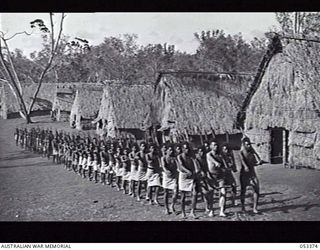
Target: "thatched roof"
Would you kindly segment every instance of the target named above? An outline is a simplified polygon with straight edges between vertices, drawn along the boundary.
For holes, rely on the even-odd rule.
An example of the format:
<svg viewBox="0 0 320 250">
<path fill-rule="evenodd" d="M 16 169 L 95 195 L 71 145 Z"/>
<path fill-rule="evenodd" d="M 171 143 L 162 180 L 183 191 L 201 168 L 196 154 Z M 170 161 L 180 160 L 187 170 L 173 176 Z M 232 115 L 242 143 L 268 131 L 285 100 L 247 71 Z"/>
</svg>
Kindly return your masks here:
<svg viewBox="0 0 320 250">
<path fill-rule="evenodd" d="M 71 111 L 71 110 L 74 100 L 76 92 L 76 89 L 84 83 L 56 83 L 56 89 L 52 110 L 56 110 L 60 109 L 62 111 Z"/>
<path fill-rule="evenodd" d="M 82 118 L 89 119 L 95 119 L 97 116 L 99 109 L 101 101 L 103 90 L 102 86 L 93 86 L 95 87 L 82 86 L 81 88 L 77 89 L 75 98 L 72 107 L 71 112 L 77 114 L 79 114 Z"/>
<path fill-rule="evenodd" d="M 152 101 L 153 91 L 153 86 L 149 84 L 132 84 L 125 82 L 109 82 L 104 89 L 103 96 L 99 112 L 99 118 L 104 119 L 108 121 L 108 130 L 119 129 L 141 129 L 145 128 L 145 122 L 147 118 L 150 113 L 150 105 Z"/>
<path fill-rule="evenodd" d="M 37 99 L 33 108 L 33 110 L 51 110 L 56 90 L 56 84 L 54 83 L 43 83 L 38 94 Z M 23 88 L 23 97 L 26 103 L 27 108 L 31 103 L 32 99 L 38 85 L 38 84 L 33 83 Z"/>
<path fill-rule="evenodd" d="M 56 86 L 54 83 L 43 83 L 41 87 L 36 101 L 34 105 L 33 110 L 51 110 Z M 7 111 L 8 115 L 10 113 L 18 112 L 19 108 L 16 100 L 10 88 L 7 83 L 1 83 L 2 95 L 5 96 L 1 98 L 1 102 L 4 103 L 5 101 L 5 107 Z M 25 101 L 27 108 L 28 108 L 31 103 L 32 97 L 36 89 L 37 85 L 35 84 L 31 84 L 24 87 L 23 88 L 23 98 Z"/>
<path fill-rule="evenodd" d="M 156 86 L 156 91 L 158 111 L 158 119 L 161 125 L 162 129 L 173 128 L 180 133 L 197 134 L 209 134 L 213 133 L 218 134 L 238 132 L 235 128 L 236 115 L 239 110 L 249 84 L 253 79 L 253 75 L 243 75 L 226 73 L 208 72 L 167 72 L 160 74 Z"/>
<path fill-rule="evenodd" d="M 283 127 L 290 130 L 304 132 L 315 132 L 319 127 L 320 123 L 320 62 L 318 58 L 320 47 L 319 43 L 291 41 L 288 45 L 283 48 L 283 52 L 273 56 L 256 92 L 252 98 L 246 110 L 246 117 L 245 126 L 247 130 L 254 127 L 265 129 L 269 127 Z"/>
<path fill-rule="evenodd" d="M 102 92 L 103 83 L 84 83 L 79 82 L 75 83 L 43 83 L 41 87 L 34 106 L 32 110 L 50 110 L 59 107 L 63 110 L 67 111 L 71 110 L 72 105 L 75 95 L 77 89 L 87 88 L 98 89 Z M 19 108 L 16 100 L 12 92 L 7 83 L 3 82 L 0 82 L 0 100 L 1 108 L 4 109 L 5 107 L 7 114 L 18 112 Z M 36 82 L 23 86 L 23 97 L 26 103 L 27 109 L 31 103 L 32 98 L 37 86 Z"/>
</svg>

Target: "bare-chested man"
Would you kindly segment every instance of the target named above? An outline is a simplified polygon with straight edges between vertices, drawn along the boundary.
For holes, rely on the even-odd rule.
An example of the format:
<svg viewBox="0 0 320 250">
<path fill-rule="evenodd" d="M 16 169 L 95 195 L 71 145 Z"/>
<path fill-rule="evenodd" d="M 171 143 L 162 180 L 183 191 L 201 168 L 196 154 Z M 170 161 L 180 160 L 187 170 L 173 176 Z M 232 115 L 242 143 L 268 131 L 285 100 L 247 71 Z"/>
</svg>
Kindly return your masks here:
<svg viewBox="0 0 320 250">
<path fill-rule="evenodd" d="M 108 155 L 107 148 L 103 142 L 100 146 L 100 157 L 101 161 L 100 178 L 100 183 L 103 183 L 101 184 L 106 185 L 106 175 L 107 167 L 109 160 Z"/>
<path fill-rule="evenodd" d="M 121 156 L 121 161 L 123 170 L 122 183 L 123 193 L 126 194 L 127 194 L 127 186 L 129 186 L 130 176 L 130 163 L 129 154 L 129 150 L 128 148 L 124 148 L 123 153 Z"/>
<path fill-rule="evenodd" d="M 223 145 L 222 146 L 221 155 L 224 161 L 225 166 L 226 164 L 225 181 L 225 185 L 230 185 L 232 189 L 232 205 L 235 206 L 237 205 L 235 198 L 236 198 L 237 190 L 235 178 L 234 179 L 233 173 L 237 172 L 237 170 L 234 158 L 232 152 L 233 151 L 230 151 L 228 146 L 229 145 L 225 144 Z"/>
<path fill-rule="evenodd" d="M 253 213 L 259 213 L 257 209 L 258 202 L 259 196 L 259 181 L 256 174 L 255 170 L 255 166 L 260 165 L 262 162 L 259 156 L 253 148 L 252 149 L 251 143 L 249 138 L 245 137 L 242 141 L 242 147 L 240 151 L 241 169 L 240 174 L 241 196 L 241 200 L 242 210 L 245 211 L 245 200 L 246 188 L 250 185 L 253 189 Z"/>
<path fill-rule="evenodd" d="M 219 203 L 220 209 L 220 211 L 219 216 L 224 217 L 226 217 L 226 214 L 224 213 L 225 207 L 226 194 L 224 178 L 224 167 L 223 162 L 221 157 L 218 153 L 218 144 L 215 140 L 210 143 L 210 149 L 212 150 L 207 153 L 208 173 L 208 183 L 211 187 L 212 188 L 218 188 L 220 193 Z M 213 210 L 209 215 L 209 216 L 213 216 Z"/>
<path fill-rule="evenodd" d="M 185 208 L 186 198 L 187 194 L 190 193 L 194 195 L 195 189 L 194 189 L 195 167 L 194 161 L 191 157 L 191 153 L 190 148 L 188 143 L 183 143 L 182 146 L 182 153 L 177 157 L 179 174 L 179 178 L 178 183 L 179 189 L 181 192 L 181 201 L 182 217 L 185 218 L 186 216 Z M 195 217 L 196 217 L 194 211 L 194 210 L 196 206 L 195 201 L 196 200 L 192 199 L 192 208 L 190 212 L 190 216 Z"/>
<path fill-rule="evenodd" d="M 171 208 L 172 212 L 176 212 L 174 207 L 177 199 L 178 191 L 178 176 L 177 161 L 174 154 L 174 149 L 172 145 L 168 145 L 166 152 L 161 158 L 161 163 L 163 170 L 162 177 L 163 175 L 163 183 L 162 185 L 164 189 L 165 194 L 164 195 L 166 214 L 171 214 L 171 212 L 169 208 L 169 194 L 170 190 L 174 192 L 173 193 Z"/>
<path fill-rule="evenodd" d="M 209 213 L 210 217 L 212 216 L 213 206 L 213 188 L 210 188 L 210 187 L 207 181 L 208 170 L 206 156 L 204 147 L 199 147 L 197 150 L 196 154 L 195 163 L 196 168 L 195 186 L 197 193 L 200 192 L 204 197 L 204 198 L 206 205 L 206 212 Z"/>
<path fill-rule="evenodd" d="M 114 174 L 115 158 L 114 144 L 112 143 L 111 142 L 110 147 L 108 150 L 108 161 L 109 159 L 107 170 L 107 184 L 112 186 L 113 178 Z"/>
<path fill-rule="evenodd" d="M 149 198 L 150 202 L 148 203 L 152 204 L 153 202 L 158 205 L 159 205 L 158 199 L 159 189 L 161 185 L 160 174 L 161 176 L 160 160 L 155 148 L 155 147 L 152 143 L 149 148 L 149 152 L 146 156 L 146 158 L 148 166 L 147 172 L 147 176 L 146 176 L 148 184 L 147 191 L 147 201 Z M 153 198 L 153 189 L 155 194 L 154 199 Z"/>
<path fill-rule="evenodd" d="M 147 181 L 146 175 L 147 171 L 147 167 L 146 154 L 146 146 L 145 142 L 141 142 L 140 145 L 140 150 L 137 154 L 139 167 L 138 168 L 138 180 L 139 178 L 138 185 L 138 189 L 137 200 L 140 201 L 141 199 L 141 190 L 143 185 L 146 189 Z"/>
<path fill-rule="evenodd" d="M 129 195 L 130 195 L 134 197 L 136 196 L 135 193 L 135 187 L 139 180 L 138 175 L 138 167 L 139 163 L 138 161 L 139 157 L 137 155 L 137 151 L 138 149 L 136 144 L 132 145 L 131 152 L 129 153 L 130 165 L 130 178 Z"/>
</svg>

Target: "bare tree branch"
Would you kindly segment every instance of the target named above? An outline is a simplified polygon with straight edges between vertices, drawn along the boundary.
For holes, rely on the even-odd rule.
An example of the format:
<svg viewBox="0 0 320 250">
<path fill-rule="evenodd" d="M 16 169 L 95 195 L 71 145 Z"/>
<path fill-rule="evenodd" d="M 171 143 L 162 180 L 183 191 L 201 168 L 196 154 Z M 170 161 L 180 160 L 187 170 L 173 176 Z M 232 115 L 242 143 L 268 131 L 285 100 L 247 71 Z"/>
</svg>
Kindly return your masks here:
<svg viewBox="0 0 320 250">
<path fill-rule="evenodd" d="M 6 79 L 0 78 L 0 82 L 1 81 L 9 83 Z"/>
<path fill-rule="evenodd" d="M 11 36 L 11 37 L 3 39 L 6 41 L 10 40 L 16 36 L 19 35 L 24 34 L 30 36 L 33 32 L 33 31 L 30 33 L 29 33 L 25 31 L 21 31 L 23 32 L 18 32 Z M 3 31 L 2 34 L 4 35 Z"/>
<path fill-rule="evenodd" d="M 54 49 L 54 30 L 53 17 L 52 19 L 53 14 L 54 13 L 50 12 L 50 17 L 51 31 L 51 44 L 52 42 L 51 47 L 52 52 Z"/>
<path fill-rule="evenodd" d="M 30 114 L 34 105 L 38 94 L 42 85 L 43 80 L 50 67 L 52 63 L 59 44 L 63 28 L 63 22 L 66 14 L 62 13 L 60 23 L 60 27 L 58 36 L 55 46 L 52 47 L 55 48 L 51 53 L 50 57 L 47 64 L 39 77 L 38 86 L 33 96 L 31 103 L 29 107 L 28 114 Z M 53 21 L 51 17 L 50 19 L 51 25 L 53 25 Z"/>
<path fill-rule="evenodd" d="M 1 49 L 0 50 L 0 60 L 2 65 L 8 77 L 7 82 L 18 103 L 19 108 L 19 112 L 23 118 L 27 119 L 28 123 L 30 121 L 28 117 L 27 116 L 27 110 L 24 101 L 22 97 L 22 92 L 20 92 L 18 87 L 16 86 L 16 82 L 9 69 L 5 62 L 5 60 Z M 1 48 L 1 39 L 0 40 L 0 48 Z"/>
<path fill-rule="evenodd" d="M 58 35 L 55 47 L 54 52 L 56 52 L 59 46 L 59 43 L 61 36 L 63 28 L 63 23 L 64 19 L 66 16 L 63 12 L 61 18 L 60 22 L 60 26 Z"/>
<path fill-rule="evenodd" d="M 7 55 L 9 63 L 10 63 L 11 69 L 13 73 L 14 79 L 15 77 L 15 82 L 21 94 L 22 94 L 22 89 L 20 81 L 16 72 L 15 66 L 14 65 L 12 59 L 11 53 L 8 45 L 5 39 L 2 36 L 2 39 L 4 43 L 6 49 L 8 53 L 8 55 Z"/>
</svg>

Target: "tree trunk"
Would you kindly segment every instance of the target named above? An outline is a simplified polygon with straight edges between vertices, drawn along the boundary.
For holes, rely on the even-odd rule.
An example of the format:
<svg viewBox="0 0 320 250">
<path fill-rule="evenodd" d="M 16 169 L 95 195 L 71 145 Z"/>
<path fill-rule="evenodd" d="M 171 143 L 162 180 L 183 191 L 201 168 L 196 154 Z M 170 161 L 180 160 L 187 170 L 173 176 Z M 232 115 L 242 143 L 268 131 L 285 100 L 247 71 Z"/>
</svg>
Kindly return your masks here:
<svg viewBox="0 0 320 250">
<path fill-rule="evenodd" d="M 25 119 L 27 124 L 30 124 L 34 122 L 32 121 L 31 118 L 30 114 L 26 114 L 28 115 L 25 115 Z"/>
</svg>

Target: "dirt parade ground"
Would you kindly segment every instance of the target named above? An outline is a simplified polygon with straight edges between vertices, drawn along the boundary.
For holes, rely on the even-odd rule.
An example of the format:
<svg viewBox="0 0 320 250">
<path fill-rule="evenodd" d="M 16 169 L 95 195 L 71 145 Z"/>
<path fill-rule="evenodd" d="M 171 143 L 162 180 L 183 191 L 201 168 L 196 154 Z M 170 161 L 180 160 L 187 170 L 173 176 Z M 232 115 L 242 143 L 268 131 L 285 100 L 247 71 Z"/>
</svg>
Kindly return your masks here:
<svg viewBox="0 0 320 250">
<path fill-rule="evenodd" d="M 165 221 L 182 220 L 179 215 L 165 215 L 163 195 L 159 196 L 160 206 L 147 204 L 145 200 L 139 202 L 135 199 L 118 191 L 114 188 L 94 183 L 80 177 L 73 172 L 67 170 L 61 165 L 54 164 L 47 159 L 16 146 L 13 137 L 15 127 L 24 123 L 22 119 L 0 120 L 0 221 L 152 221 Z M 257 168 L 257 172 L 260 179 L 261 191 L 261 197 L 259 201 L 259 207 L 261 214 L 255 215 L 249 212 L 242 214 L 240 206 L 230 208 L 230 200 L 227 201 L 227 218 L 219 218 L 218 213 L 218 202 L 215 198 L 215 217 L 209 218 L 204 212 L 204 203 L 199 196 L 196 213 L 200 217 L 196 219 L 189 218 L 185 220 L 201 221 L 205 220 L 214 221 L 318 221 L 320 217 L 320 171 L 308 169 L 289 169 L 279 165 L 271 165 L 265 164 Z M 60 128 L 67 125 L 62 123 L 50 123 L 49 117 L 42 117 L 32 126 Z M 247 210 L 250 211 L 251 199 L 247 197 Z M 180 212 L 180 201 L 176 207 Z M 189 202 L 187 213 L 191 207 Z"/>
</svg>

